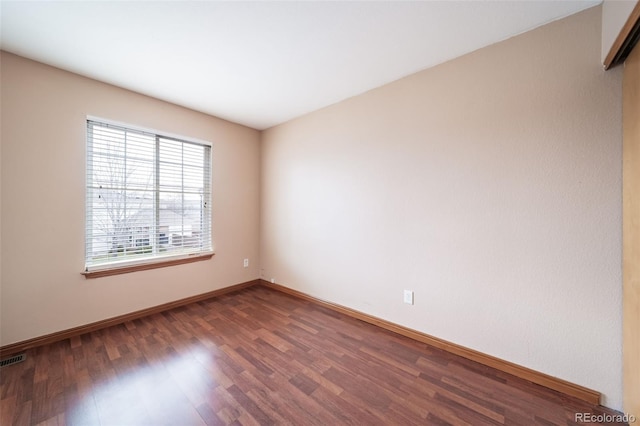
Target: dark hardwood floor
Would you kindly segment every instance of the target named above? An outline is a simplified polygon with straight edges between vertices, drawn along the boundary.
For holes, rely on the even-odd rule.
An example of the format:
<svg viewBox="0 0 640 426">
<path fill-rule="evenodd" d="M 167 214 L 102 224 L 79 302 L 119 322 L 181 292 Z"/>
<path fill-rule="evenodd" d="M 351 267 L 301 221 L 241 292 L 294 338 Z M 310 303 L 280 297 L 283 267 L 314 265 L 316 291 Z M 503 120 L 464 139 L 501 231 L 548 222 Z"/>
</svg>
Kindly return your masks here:
<svg viewBox="0 0 640 426">
<path fill-rule="evenodd" d="M 267 425 L 275 424 L 310 425 L 410 425 L 454 425 L 513 424 L 574 425 L 575 413 L 620 414 L 601 407 L 594 406 L 310 303 L 261 286 L 203 301 L 28 351 L 26 361 L 0 369 L 0 425 L 198 425 L 202 424 Z"/>
</svg>

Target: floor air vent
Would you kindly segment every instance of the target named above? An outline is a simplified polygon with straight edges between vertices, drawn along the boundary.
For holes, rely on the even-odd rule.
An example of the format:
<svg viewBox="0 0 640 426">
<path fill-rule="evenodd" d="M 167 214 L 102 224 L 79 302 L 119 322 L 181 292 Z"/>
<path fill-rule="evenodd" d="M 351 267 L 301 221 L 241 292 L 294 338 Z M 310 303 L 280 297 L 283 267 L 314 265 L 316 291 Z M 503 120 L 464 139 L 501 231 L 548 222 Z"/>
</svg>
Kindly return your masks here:
<svg viewBox="0 0 640 426">
<path fill-rule="evenodd" d="M 26 354 L 22 354 L 14 356 L 0 361 L 0 367 L 3 367 L 18 363 L 24 361 L 26 358 Z"/>
</svg>

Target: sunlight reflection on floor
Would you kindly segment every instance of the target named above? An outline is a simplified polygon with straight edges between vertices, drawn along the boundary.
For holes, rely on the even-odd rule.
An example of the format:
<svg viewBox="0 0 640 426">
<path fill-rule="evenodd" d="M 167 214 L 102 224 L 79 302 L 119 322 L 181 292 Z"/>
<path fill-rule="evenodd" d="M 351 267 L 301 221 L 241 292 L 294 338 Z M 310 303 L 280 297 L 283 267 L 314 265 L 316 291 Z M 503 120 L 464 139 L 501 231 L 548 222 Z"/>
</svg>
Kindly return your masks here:
<svg viewBox="0 0 640 426">
<path fill-rule="evenodd" d="M 146 357 L 133 360 L 121 358 L 112 360 L 118 371 L 118 377 L 96 384 L 86 383 L 90 390 L 75 402 L 67 420 L 71 424 L 86 425 L 93 424 L 110 425 L 185 424 L 192 425 L 205 424 L 195 408 L 206 402 L 205 398 L 209 395 L 213 398 L 218 385 L 212 377 L 212 371 L 216 372 L 214 350 L 194 346 L 185 350 L 184 353 L 152 354 L 153 361 L 148 362 Z"/>
</svg>

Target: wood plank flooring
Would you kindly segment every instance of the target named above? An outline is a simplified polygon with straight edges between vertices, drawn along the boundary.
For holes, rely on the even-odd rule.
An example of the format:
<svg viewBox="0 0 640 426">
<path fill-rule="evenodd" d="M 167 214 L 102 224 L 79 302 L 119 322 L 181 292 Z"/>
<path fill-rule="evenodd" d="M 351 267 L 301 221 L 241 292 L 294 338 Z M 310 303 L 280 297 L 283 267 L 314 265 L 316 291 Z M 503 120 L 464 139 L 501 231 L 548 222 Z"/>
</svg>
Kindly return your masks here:
<svg viewBox="0 0 640 426">
<path fill-rule="evenodd" d="M 591 405 L 302 300 L 257 285 L 228 295 L 175 309 L 28 351 L 26 361 L 0 369 L 0 425 L 287 425 L 501 425 L 575 425 L 576 413 L 595 415 L 620 414 L 605 408 Z"/>
</svg>

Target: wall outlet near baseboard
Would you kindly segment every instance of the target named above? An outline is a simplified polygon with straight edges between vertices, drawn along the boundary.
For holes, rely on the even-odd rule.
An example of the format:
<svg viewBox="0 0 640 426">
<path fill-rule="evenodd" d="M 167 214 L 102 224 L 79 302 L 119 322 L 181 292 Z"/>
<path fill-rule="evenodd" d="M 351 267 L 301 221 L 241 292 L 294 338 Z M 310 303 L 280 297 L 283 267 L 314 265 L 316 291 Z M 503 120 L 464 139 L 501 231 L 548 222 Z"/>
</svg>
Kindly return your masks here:
<svg viewBox="0 0 640 426">
<path fill-rule="evenodd" d="M 404 303 L 412 305 L 414 304 L 414 292 L 410 290 L 404 290 L 404 292 L 403 299 Z"/>
<path fill-rule="evenodd" d="M 243 265 L 245 268 L 249 267 L 249 259 L 247 258 L 245 258 L 243 264 Z"/>
<path fill-rule="evenodd" d="M 271 278 L 271 283 L 275 283 L 275 278 Z"/>
</svg>

